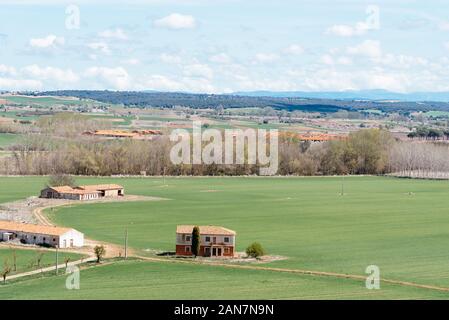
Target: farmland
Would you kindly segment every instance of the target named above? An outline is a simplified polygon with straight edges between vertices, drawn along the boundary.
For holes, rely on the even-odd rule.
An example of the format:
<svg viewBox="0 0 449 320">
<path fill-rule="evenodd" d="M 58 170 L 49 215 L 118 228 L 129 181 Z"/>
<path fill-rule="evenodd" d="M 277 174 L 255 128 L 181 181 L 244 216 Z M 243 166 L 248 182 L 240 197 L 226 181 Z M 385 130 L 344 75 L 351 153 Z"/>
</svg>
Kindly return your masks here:
<svg viewBox="0 0 449 320">
<path fill-rule="evenodd" d="M 269 254 L 282 256 L 288 259 L 259 265 L 276 268 L 310 270 L 365 275 L 365 267 L 373 264 L 380 267 L 382 278 L 449 288 L 449 254 L 447 247 L 449 236 L 449 217 L 447 210 L 449 203 L 449 183 L 445 181 L 411 180 L 368 176 L 344 178 L 344 196 L 341 195 L 343 179 L 335 177 L 295 178 L 98 178 L 77 178 L 79 184 L 116 182 L 125 186 L 127 193 L 163 197 L 166 201 L 79 205 L 48 210 L 48 214 L 57 224 L 73 227 L 85 233 L 87 237 L 122 245 L 125 227 L 129 232 L 129 244 L 138 254 L 152 257 L 154 251 L 173 251 L 176 224 L 222 225 L 237 231 L 237 251 L 243 251 L 252 240 L 261 242 Z M 352 298 L 364 298 L 366 293 L 352 290 L 352 285 L 365 286 L 361 281 L 317 278 L 311 285 L 307 276 L 260 271 L 260 278 L 269 281 L 298 281 L 287 295 L 261 293 L 260 297 L 275 298 L 298 298 L 310 296 L 328 298 L 325 290 L 334 290 L 353 294 Z M 46 177 L 0 178 L 0 201 L 4 202 L 36 194 L 46 181 Z M 104 266 L 112 276 L 104 275 L 108 279 L 116 276 L 126 282 L 133 291 L 143 283 L 157 286 L 157 280 L 144 272 L 138 277 L 145 277 L 142 281 L 126 280 L 126 272 L 134 268 L 158 268 L 153 262 L 129 262 L 131 267 Z M 190 282 L 197 276 L 195 266 L 176 265 L 169 268 L 181 268 L 189 276 L 176 278 L 180 288 L 188 288 Z M 224 278 L 228 277 L 248 279 L 244 272 L 211 267 L 210 273 Z M 411 290 L 392 286 L 392 298 L 418 298 Z M 170 295 L 170 281 L 166 280 L 167 296 L 161 293 L 162 298 L 183 298 L 182 293 Z M 58 279 L 50 279 L 34 284 L 48 286 L 56 290 Z M 311 289 L 298 296 L 295 285 Z M 86 277 L 93 277 L 101 271 L 86 270 Z M 233 290 L 224 290 L 220 298 L 232 296 Z M 91 298 L 95 295 L 94 284 L 91 290 L 84 293 Z M 266 290 L 262 281 L 255 290 Z M 153 297 L 148 290 L 139 297 Z M 321 291 L 319 283 L 331 287 Z M 427 290 L 421 289 L 420 294 L 431 294 Z M 31 281 L 20 286 L 33 286 Z M 170 269 L 166 269 L 166 276 L 170 278 Z M 115 291 L 111 289 L 109 296 L 114 297 Z M 108 297 L 99 292 L 98 297 Z M 440 294 L 440 298 L 449 296 Z"/>
<path fill-rule="evenodd" d="M 242 270 L 202 265 L 186 265 L 178 263 L 169 263 L 134 261 L 122 261 L 117 263 L 82 270 L 80 277 L 80 290 L 66 290 L 65 285 L 65 276 L 46 278 L 32 279 L 8 285 L 2 290 L 0 285 L 0 299 L 119 299 L 237 299 L 393 299 L 397 298 L 422 299 L 446 299 L 447 294 L 436 291 L 388 285 L 383 286 L 381 290 L 368 290 L 358 281 L 346 279 L 338 279 L 264 271 Z"/>
<path fill-rule="evenodd" d="M 54 250 L 40 250 L 40 251 L 29 249 L 14 249 L 14 247 L 9 248 L 5 246 L 0 246 L 0 258 L 1 268 L 6 262 L 12 269 L 14 262 L 14 252 L 16 257 L 16 271 L 12 270 L 11 275 L 18 273 L 26 272 L 40 268 L 37 265 L 37 260 L 39 257 L 41 258 L 40 267 L 44 268 L 55 264 L 55 259 L 56 259 Z M 66 257 L 73 261 L 80 259 L 83 256 L 78 254 L 73 253 L 69 253 L 59 252 L 59 263 L 63 263 L 63 262 Z"/>
<path fill-rule="evenodd" d="M 0 148 L 5 147 L 14 143 L 18 141 L 21 137 L 21 135 L 16 134 L 0 133 Z"/>
</svg>

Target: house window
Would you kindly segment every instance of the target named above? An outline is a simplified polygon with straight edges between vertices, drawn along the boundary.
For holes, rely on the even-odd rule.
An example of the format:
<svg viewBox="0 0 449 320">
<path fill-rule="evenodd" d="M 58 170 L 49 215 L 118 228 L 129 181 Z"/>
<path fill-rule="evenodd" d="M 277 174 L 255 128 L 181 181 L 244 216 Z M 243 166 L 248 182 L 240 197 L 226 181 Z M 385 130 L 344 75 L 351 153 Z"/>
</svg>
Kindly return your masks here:
<svg viewBox="0 0 449 320">
<path fill-rule="evenodd" d="M 188 253 L 191 251 L 191 247 L 190 246 L 186 246 L 185 248 L 185 252 L 189 252 Z"/>
<path fill-rule="evenodd" d="M 53 242 L 57 241 L 56 240 L 56 238 L 53 238 Z"/>
<path fill-rule="evenodd" d="M 34 236 L 33 239 L 36 240 L 36 236 Z"/>
<path fill-rule="evenodd" d="M 46 241 L 46 239 L 47 238 L 43 237 L 43 241 Z"/>
<path fill-rule="evenodd" d="M 210 236 L 206 236 L 205 239 L 206 242 L 210 242 Z"/>
<path fill-rule="evenodd" d="M 191 241 L 191 236 L 186 236 L 186 241 Z"/>
<path fill-rule="evenodd" d="M 229 243 L 229 237 L 224 237 L 224 242 Z"/>
</svg>

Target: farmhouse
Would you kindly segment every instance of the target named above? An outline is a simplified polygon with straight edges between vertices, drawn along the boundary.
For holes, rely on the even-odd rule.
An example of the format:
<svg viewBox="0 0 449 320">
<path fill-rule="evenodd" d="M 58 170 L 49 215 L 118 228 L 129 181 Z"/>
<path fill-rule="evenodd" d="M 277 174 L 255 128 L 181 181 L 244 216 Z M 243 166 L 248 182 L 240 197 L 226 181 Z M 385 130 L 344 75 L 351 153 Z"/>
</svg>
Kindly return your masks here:
<svg viewBox="0 0 449 320">
<path fill-rule="evenodd" d="M 76 247 L 82 247 L 84 244 L 84 234 L 72 228 L 64 228 L 60 227 L 39 225 L 0 220 L 0 240 L 5 241 L 18 240 L 24 243 L 30 244 L 45 245 L 53 247 L 65 248 Z"/>
<path fill-rule="evenodd" d="M 48 187 L 42 190 L 41 191 L 40 197 L 43 198 L 66 199 L 71 200 L 89 200 L 98 199 L 106 197 L 118 197 L 124 195 L 124 187 L 120 185 L 114 184 L 105 184 L 101 185 L 90 185 L 73 187 L 69 186 L 52 187 Z"/>
<path fill-rule="evenodd" d="M 100 137 L 109 138 L 126 138 L 139 139 L 145 137 L 157 135 L 161 135 L 162 131 L 158 130 L 154 130 L 148 129 L 146 130 L 134 130 L 130 131 L 122 130 L 103 130 L 87 131 L 82 133 L 85 135 L 96 136 Z"/>
<path fill-rule="evenodd" d="M 199 226 L 200 234 L 200 247 L 199 256 L 210 257 L 233 257 L 235 249 L 235 240 L 236 232 L 227 228 L 216 226 Z M 191 249 L 192 241 L 192 233 L 194 226 L 192 225 L 178 225 L 176 232 L 176 255 L 188 256 L 192 255 Z"/>
</svg>

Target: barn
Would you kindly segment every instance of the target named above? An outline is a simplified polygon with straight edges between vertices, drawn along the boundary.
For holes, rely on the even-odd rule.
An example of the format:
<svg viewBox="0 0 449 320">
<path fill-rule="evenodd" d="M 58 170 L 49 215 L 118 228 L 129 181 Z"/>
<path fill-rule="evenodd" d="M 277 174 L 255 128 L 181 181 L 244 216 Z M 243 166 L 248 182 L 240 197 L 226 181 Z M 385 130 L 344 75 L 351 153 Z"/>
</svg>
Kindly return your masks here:
<svg viewBox="0 0 449 320">
<path fill-rule="evenodd" d="M 32 224 L 8 221 L 0 220 L 0 241 L 9 241 L 18 240 L 24 243 L 29 244 L 44 245 L 52 247 L 66 248 L 75 247 L 82 247 L 84 244 L 84 234 L 72 228 L 67 228 Z"/>
<path fill-rule="evenodd" d="M 73 187 L 69 186 L 49 187 L 41 190 L 40 197 L 43 198 L 63 199 L 72 200 L 94 200 L 102 198 L 111 197 L 118 197 L 124 195 L 124 187 L 120 185 L 114 184 L 103 184 L 99 185 L 88 185 Z"/>
</svg>

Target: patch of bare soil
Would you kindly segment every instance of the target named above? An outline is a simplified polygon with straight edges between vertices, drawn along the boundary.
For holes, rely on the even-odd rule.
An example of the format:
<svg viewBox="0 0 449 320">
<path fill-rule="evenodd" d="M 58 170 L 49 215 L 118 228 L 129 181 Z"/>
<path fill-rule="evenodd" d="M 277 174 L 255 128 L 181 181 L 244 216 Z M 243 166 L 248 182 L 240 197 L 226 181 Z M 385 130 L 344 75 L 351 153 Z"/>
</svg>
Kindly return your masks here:
<svg viewBox="0 0 449 320">
<path fill-rule="evenodd" d="M 0 220 L 7 220 L 20 222 L 44 224 L 45 225 L 53 225 L 42 212 L 44 210 L 48 208 L 58 207 L 62 206 L 80 204 L 104 203 L 115 202 L 138 201 L 153 201 L 168 200 L 163 198 L 134 195 L 125 195 L 125 196 L 114 198 L 107 198 L 95 200 L 86 200 L 82 201 L 78 200 L 54 199 L 49 199 L 34 197 L 30 197 L 26 199 L 7 203 L 0 204 Z"/>
<path fill-rule="evenodd" d="M 107 198 L 96 200 L 88 200 L 84 201 L 59 199 L 49 199 L 32 197 L 22 200 L 6 203 L 0 205 L 0 219 L 20 222 L 35 223 L 43 225 L 54 225 L 43 212 L 45 209 L 76 204 L 81 205 L 95 203 L 122 202 L 131 201 L 153 201 L 168 200 L 163 198 L 134 195 L 127 195 L 117 198 Z M 85 239 L 85 246 L 81 248 L 72 248 L 64 249 L 64 251 L 84 254 L 90 256 L 94 256 L 94 247 L 98 245 L 103 245 L 106 250 L 105 258 L 122 257 L 126 256 L 124 246 L 98 241 L 91 239 Z M 133 254 L 132 250 L 128 249 L 128 256 Z M 35 246 L 27 247 L 30 248 L 41 248 Z"/>
</svg>

